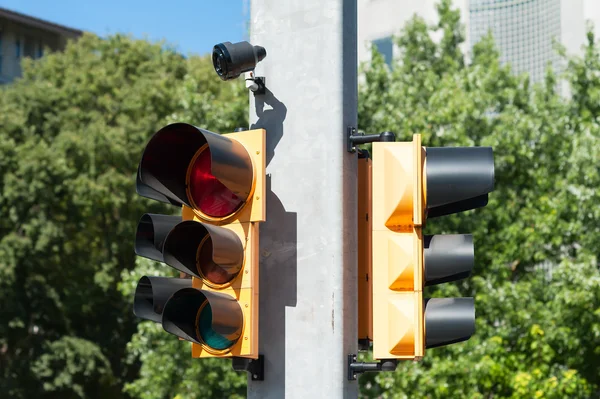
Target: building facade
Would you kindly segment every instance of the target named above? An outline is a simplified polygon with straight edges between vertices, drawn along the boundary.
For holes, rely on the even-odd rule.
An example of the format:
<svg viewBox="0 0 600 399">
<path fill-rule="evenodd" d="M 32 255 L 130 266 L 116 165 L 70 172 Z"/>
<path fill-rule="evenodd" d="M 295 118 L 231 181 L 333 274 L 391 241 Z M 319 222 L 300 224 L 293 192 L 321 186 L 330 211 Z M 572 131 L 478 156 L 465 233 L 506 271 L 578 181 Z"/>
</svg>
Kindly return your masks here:
<svg viewBox="0 0 600 399">
<path fill-rule="evenodd" d="M 437 22 L 437 12 L 435 6 L 440 0 L 358 0 L 358 56 L 359 62 L 368 61 L 370 57 L 371 46 L 375 45 L 389 63 L 393 57 L 394 47 L 392 37 L 399 34 L 404 26 L 415 14 L 423 18 L 429 23 Z M 467 5 L 469 0 L 454 0 L 454 5 L 461 10 L 461 20 L 463 24 L 468 24 L 468 20 L 464 17 L 468 15 Z"/>
<path fill-rule="evenodd" d="M 515 73 L 528 73 L 534 83 L 542 81 L 548 64 L 560 72 L 563 63 L 554 46 L 555 41 L 563 45 L 569 54 L 581 54 L 581 46 L 585 43 L 586 27 L 586 20 L 591 20 L 595 27 L 596 34 L 600 34 L 600 0 L 454 0 L 454 5 L 461 10 L 461 19 L 466 28 L 467 38 L 464 49 L 468 58 L 472 52 L 473 45 L 489 32 L 493 35 L 503 63 L 510 63 Z M 384 54 L 386 61 L 391 62 L 394 50 L 391 37 L 399 33 L 406 22 L 415 14 L 422 16 L 429 24 L 437 21 L 436 0 L 359 0 L 359 61 L 367 61 L 370 56 L 370 47 L 374 45 Z"/>
<path fill-rule="evenodd" d="M 21 75 L 21 62 L 23 58 L 28 57 L 35 59 L 43 56 L 44 52 L 48 50 L 55 51 L 63 50 L 68 40 L 77 38 L 82 35 L 82 31 L 63 26 L 5 9 L 0 8 L 0 84 L 9 83 Z"/>
<path fill-rule="evenodd" d="M 514 72 L 518 74 L 528 73 L 533 82 L 540 82 L 544 79 L 546 68 L 550 65 L 555 71 L 560 72 L 564 63 L 554 45 L 558 42 L 565 46 L 569 53 L 579 53 L 585 38 L 585 28 L 583 8 L 583 0 L 470 0 L 469 11 L 469 36 L 472 43 L 476 43 L 491 31 L 500 54 L 501 63 L 510 63 Z"/>
</svg>

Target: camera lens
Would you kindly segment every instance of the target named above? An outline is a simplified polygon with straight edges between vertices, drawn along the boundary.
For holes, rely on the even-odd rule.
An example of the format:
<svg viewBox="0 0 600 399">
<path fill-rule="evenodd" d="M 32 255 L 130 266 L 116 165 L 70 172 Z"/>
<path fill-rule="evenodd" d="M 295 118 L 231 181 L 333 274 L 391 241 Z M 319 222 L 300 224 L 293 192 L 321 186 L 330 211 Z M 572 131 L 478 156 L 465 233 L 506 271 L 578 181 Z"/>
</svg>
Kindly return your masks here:
<svg viewBox="0 0 600 399">
<path fill-rule="evenodd" d="M 213 51 L 213 64 L 216 72 L 224 81 L 227 74 L 227 61 L 223 58 L 225 58 L 225 53 L 224 55 L 222 49 L 216 47 Z"/>
<path fill-rule="evenodd" d="M 223 75 L 222 60 L 221 56 L 219 56 L 216 61 L 216 70 L 219 75 Z"/>
</svg>

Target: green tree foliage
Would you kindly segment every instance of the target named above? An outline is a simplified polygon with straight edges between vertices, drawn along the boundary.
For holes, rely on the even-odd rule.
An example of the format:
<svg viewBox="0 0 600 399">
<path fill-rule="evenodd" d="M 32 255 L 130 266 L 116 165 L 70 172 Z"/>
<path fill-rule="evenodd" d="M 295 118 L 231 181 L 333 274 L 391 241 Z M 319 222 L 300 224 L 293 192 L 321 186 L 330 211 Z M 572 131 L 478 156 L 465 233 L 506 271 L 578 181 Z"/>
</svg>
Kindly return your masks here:
<svg viewBox="0 0 600 399">
<path fill-rule="evenodd" d="M 177 116 L 213 129 L 231 129 L 246 122 L 247 98 L 236 84 L 223 84 L 214 74 L 208 58 L 185 58 L 164 46 L 117 35 L 104 39 L 87 34 L 76 43 L 70 44 L 64 53 L 50 54 L 38 61 L 25 63 L 23 78 L 0 91 L 0 261 L 0 396 L 15 398 L 119 398 L 125 382 L 133 380 L 138 373 L 139 361 L 125 362 L 126 346 L 136 328 L 129 297 L 123 297 L 117 288 L 123 270 L 132 270 L 136 262 L 132 246 L 137 221 L 144 212 L 171 212 L 177 210 L 159 203 L 143 199 L 135 194 L 135 172 L 143 147 L 153 132 Z M 172 338 L 170 348 L 185 346 Z"/>
<path fill-rule="evenodd" d="M 377 52 L 365 71 L 365 84 L 360 88 L 359 123 L 361 128 L 371 133 L 387 130 L 397 131 L 400 140 L 409 140 L 412 133 L 422 133 L 425 146 L 485 145 L 494 147 L 496 171 L 496 187 L 486 208 L 461 215 L 431 220 L 428 226 L 429 233 L 474 233 L 477 265 L 471 278 L 456 284 L 446 284 L 428 292 L 432 296 L 476 296 L 477 334 L 467 342 L 428 351 L 424 362 L 403 362 L 395 373 L 362 376 L 361 392 L 364 397 L 405 398 L 526 398 L 585 398 L 598 395 L 600 386 L 600 276 L 597 259 L 599 254 L 598 167 L 600 152 L 598 148 L 600 110 L 598 106 L 600 55 L 591 33 L 584 58 L 571 58 L 566 73 L 573 95 L 566 99 L 557 94 L 558 80 L 550 70 L 543 84 L 532 86 L 527 76 L 513 76 L 508 66 L 501 66 L 491 38 L 481 41 L 474 49 L 471 62 L 466 66 L 459 46 L 463 40 L 457 11 L 452 9 L 448 0 L 442 0 L 438 7 L 440 23 L 429 27 L 419 18 L 413 18 L 396 41 L 401 51 L 391 71 Z M 435 30 L 442 33 L 441 42 L 430 39 Z"/>
</svg>

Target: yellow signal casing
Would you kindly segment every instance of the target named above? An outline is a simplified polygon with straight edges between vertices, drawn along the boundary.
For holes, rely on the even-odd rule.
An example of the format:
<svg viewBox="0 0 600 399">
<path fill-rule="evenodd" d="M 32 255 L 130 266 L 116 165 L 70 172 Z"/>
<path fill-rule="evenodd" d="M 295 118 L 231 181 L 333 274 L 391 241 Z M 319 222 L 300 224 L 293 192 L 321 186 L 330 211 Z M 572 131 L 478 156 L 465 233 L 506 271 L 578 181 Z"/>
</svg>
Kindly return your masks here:
<svg viewBox="0 0 600 399">
<path fill-rule="evenodd" d="M 411 359 L 420 360 L 424 354 L 425 346 L 423 296 L 424 277 L 422 228 L 424 216 L 425 199 L 423 183 L 425 154 L 421 144 L 421 135 L 413 135 L 413 142 L 381 142 L 373 144 L 373 157 L 372 176 L 373 182 L 372 207 L 373 221 L 372 228 L 373 358 L 378 359 Z"/>
<path fill-rule="evenodd" d="M 423 226 L 425 200 L 423 183 L 424 177 L 425 150 L 421 145 L 421 135 L 413 135 L 413 142 L 377 142 L 372 144 L 373 156 L 373 229 L 383 229 L 396 230 L 403 226 Z"/>
<path fill-rule="evenodd" d="M 371 198 L 372 192 L 371 171 L 372 163 L 369 158 L 360 158 L 358 161 L 358 245 L 357 250 L 358 254 L 358 339 L 372 341 L 373 337 L 372 309 L 372 229 Z"/>
<path fill-rule="evenodd" d="M 424 354 L 424 340 L 423 295 L 421 281 L 423 276 L 422 237 L 420 229 L 411 228 L 404 232 L 391 232 L 373 231 L 373 358 L 378 359 L 421 359 Z"/>
<path fill-rule="evenodd" d="M 192 358 L 225 357 L 241 357 L 257 359 L 259 355 L 258 343 L 259 313 L 259 223 L 265 221 L 266 215 L 266 132 L 263 128 L 228 134 L 224 136 L 242 143 L 253 163 L 254 183 L 249 199 L 242 209 L 232 216 L 221 220 L 211 220 L 204 218 L 201 213 L 183 205 L 182 220 L 194 220 L 202 223 L 216 225 L 230 230 L 238 235 L 244 247 L 244 259 L 242 267 L 239 273 L 230 284 L 221 288 L 212 288 L 201 279 L 193 277 L 193 288 L 220 293 L 232 296 L 239 302 L 243 317 L 243 325 L 240 337 L 234 345 L 226 350 L 217 352 L 200 344 L 192 343 Z"/>
<path fill-rule="evenodd" d="M 244 357 L 258 359 L 258 333 L 259 297 L 259 222 L 249 222 L 247 223 L 236 223 L 224 226 L 237 234 L 244 245 L 244 261 L 238 276 L 232 280 L 231 284 L 223 288 L 212 288 L 201 279 L 193 277 L 193 287 L 202 290 L 222 293 L 234 297 L 239 303 L 243 316 L 243 325 L 241 335 L 235 344 L 226 351 L 216 352 L 200 344 L 192 343 L 192 357 L 196 358 L 215 357 Z M 195 214 L 188 208 L 184 208 L 184 220 L 191 220 L 186 218 L 187 215 L 193 215 L 193 220 L 199 221 Z"/>
<path fill-rule="evenodd" d="M 242 206 L 240 210 L 229 216 L 219 219 L 209 218 L 199 211 L 192 209 L 201 222 L 220 226 L 238 222 L 242 223 L 247 222 L 262 222 L 266 220 L 266 203 L 265 199 L 266 191 L 266 129 L 255 129 L 240 132 L 225 134 L 223 136 L 238 142 L 244 147 L 249 155 L 252 162 L 254 176 L 252 189 L 247 202 Z"/>
</svg>

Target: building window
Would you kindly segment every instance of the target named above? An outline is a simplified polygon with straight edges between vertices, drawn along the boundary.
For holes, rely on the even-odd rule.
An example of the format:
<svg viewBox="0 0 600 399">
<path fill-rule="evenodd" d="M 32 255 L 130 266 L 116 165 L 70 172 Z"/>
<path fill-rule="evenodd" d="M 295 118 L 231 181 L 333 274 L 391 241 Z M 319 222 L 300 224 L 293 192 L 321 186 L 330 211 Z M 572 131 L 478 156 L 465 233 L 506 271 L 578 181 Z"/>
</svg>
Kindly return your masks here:
<svg viewBox="0 0 600 399">
<path fill-rule="evenodd" d="M 24 46 L 23 53 L 24 57 L 34 58 L 35 54 L 35 44 L 34 40 L 30 37 L 26 36 L 24 40 Z"/>
<path fill-rule="evenodd" d="M 21 57 L 21 40 L 18 38 L 17 37 L 15 44 L 15 55 L 17 59 Z"/>
<path fill-rule="evenodd" d="M 40 41 L 39 43 L 38 41 L 37 52 L 37 58 L 39 58 L 43 57 L 44 51 L 43 47 L 43 43 Z"/>
<path fill-rule="evenodd" d="M 2 75 L 3 70 L 2 65 L 3 67 L 3 42 L 2 31 L 0 31 L 0 75 Z"/>
<path fill-rule="evenodd" d="M 393 46 L 392 37 L 385 37 L 387 38 L 378 39 L 373 41 L 371 45 L 375 46 L 378 51 L 382 54 L 387 65 L 391 66 L 393 58 Z"/>
</svg>

